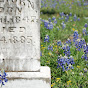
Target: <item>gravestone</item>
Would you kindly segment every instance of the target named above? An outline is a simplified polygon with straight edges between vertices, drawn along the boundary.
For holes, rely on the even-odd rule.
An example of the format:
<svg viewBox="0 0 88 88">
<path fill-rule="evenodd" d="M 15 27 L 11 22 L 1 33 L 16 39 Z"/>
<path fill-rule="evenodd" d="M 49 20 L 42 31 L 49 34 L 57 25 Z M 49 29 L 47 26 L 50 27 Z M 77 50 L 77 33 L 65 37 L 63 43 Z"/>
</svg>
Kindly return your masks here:
<svg viewBox="0 0 88 88">
<path fill-rule="evenodd" d="M 2 88 L 46 88 L 50 88 L 50 82 L 51 78 L 50 75 L 50 71 L 49 67 L 41 67 L 40 64 L 40 0 L 0 0 L 0 69 L 4 68 L 3 69 L 8 72 L 8 83 Z"/>
<path fill-rule="evenodd" d="M 4 55 L 4 57 L 3 62 L 1 59 L 2 64 L 0 64 L 1 65 L 3 65 L 4 70 L 11 71 L 39 71 L 40 63 L 40 33 L 39 31 L 40 27 L 39 22 L 40 24 L 39 17 L 40 13 L 39 15 L 40 10 L 39 5 L 39 1 L 37 0 L 5 0 L 0 0 L 0 53 Z"/>
</svg>

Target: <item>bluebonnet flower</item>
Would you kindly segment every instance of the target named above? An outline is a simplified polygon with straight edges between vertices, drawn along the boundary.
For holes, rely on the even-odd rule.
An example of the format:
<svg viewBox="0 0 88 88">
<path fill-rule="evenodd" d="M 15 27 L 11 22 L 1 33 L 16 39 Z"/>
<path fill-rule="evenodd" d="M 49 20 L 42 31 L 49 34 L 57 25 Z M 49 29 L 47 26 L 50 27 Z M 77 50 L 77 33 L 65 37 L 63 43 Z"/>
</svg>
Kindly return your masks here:
<svg viewBox="0 0 88 88">
<path fill-rule="evenodd" d="M 64 58 L 65 57 L 60 57 L 59 55 L 58 57 L 57 64 L 58 62 L 57 68 L 60 67 L 62 67 L 63 71 L 65 71 L 64 65 L 66 64 Z"/>
<path fill-rule="evenodd" d="M 62 29 L 66 28 L 66 24 L 63 22 L 60 24 L 62 25 Z"/>
<path fill-rule="evenodd" d="M 84 6 L 88 5 L 88 3 L 83 3 Z"/>
<path fill-rule="evenodd" d="M 81 2 L 79 1 L 78 0 L 78 5 L 81 6 Z"/>
<path fill-rule="evenodd" d="M 50 45 L 48 46 L 48 50 L 49 50 L 53 51 L 53 47 L 54 46 Z"/>
<path fill-rule="evenodd" d="M 80 21 L 80 18 L 78 18 L 78 21 Z"/>
<path fill-rule="evenodd" d="M 51 18 L 47 19 L 50 21 L 48 22 L 51 22 Z"/>
<path fill-rule="evenodd" d="M 86 35 L 88 35 L 88 31 L 86 31 Z"/>
<path fill-rule="evenodd" d="M 67 16 L 66 18 L 65 16 L 65 22 L 69 21 L 68 20 Z"/>
<path fill-rule="evenodd" d="M 49 42 L 49 36 L 47 34 L 44 39 L 44 42 Z"/>
<path fill-rule="evenodd" d="M 47 5 L 46 3 L 44 7 L 47 7 Z"/>
<path fill-rule="evenodd" d="M 63 11 L 61 14 L 60 12 L 60 15 L 61 17 L 66 15 L 64 13 Z"/>
<path fill-rule="evenodd" d="M 85 29 L 84 27 L 82 32 L 84 36 L 86 33 L 86 28 Z"/>
<path fill-rule="evenodd" d="M 72 56 L 69 57 L 69 62 L 71 65 L 75 64 L 74 60 Z"/>
<path fill-rule="evenodd" d="M 85 49 L 84 50 L 85 54 L 88 54 L 88 44 L 87 44 Z"/>
<path fill-rule="evenodd" d="M 64 19 L 63 15 L 61 18 L 62 19 Z"/>
<path fill-rule="evenodd" d="M 68 38 L 65 44 L 66 45 L 67 44 L 71 44 L 71 40 Z"/>
<path fill-rule="evenodd" d="M 47 27 L 49 23 L 49 21 L 47 20 L 44 21 L 44 25 L 47 29 Z"/>
<path fill-rule="evenodd" d="M 86 62 L 88 59 L 88 54 L 83 54 L 81 58 L 83 59 L 84 58 Z"/>
<path fill-rule="evenodd" d="M 58 3 L 55 3 L 51 5 L 53 6 L 51 7 L 55 8 L 57 4 Z"/>
<path fill-rule="evenodd" d="M 72 6 L 70 6 L 69 9 L 72 9 Z"/>
<path fill-rule="evenodd" d="M 58 47 L 59 46 L 63 45 L 61 44 L 61 40 L 58 40 L 57 43 Z"/>
<path fill-rule="evenodd" d="M 53 23 L 48 21 L 49 20 L 45 20 L 44 23 L 44 27 L 45 25 L 46 29 L 50 29 L 49 30 L 53 29 Z"/>
<path fill-rule="evenodd" d="M 63 15 L 61 18 L 58 19 L 60 20 L 64 19 Z"/>
<path fill-rule="evenodd" d="M 81 58 L 84 58 L 87 62 L 88 58 L 88 44 L 86 45 L 85 45 L 84 49 L 84 53 Z"/>
<path fill-rule="evenodd" d="M 56 19 L 54 15 L 52 18 L 52 20 L 55 20 Z"/>
<path fill-rule="evenodd" d="M 74 69 L 74 67 L 70 64 L 66 67 L 66 71 L 72 69 Z"/>
<path fill-rule="evenodd" d="M 73 36 L 73 42 L 75 42 L 79 37 L 78 31 L 75 30 Z"/>
<path fill-rule="evenodd" d="M 46 21 L 44 20 L 40 18 L 41 22 L 42 22 Z"/>
<path fill-rule="evenodd" d="M 72 13 L 70 12 L 69 16 L 72 16 Z"/>
<path fill-rule="evenodd" d="M 53 23 L 57 24 L 57 20 L 55 18 Z"/>
<path fill-rule="evenodd" d="M 84 44 L 83 47 L 84 51 L 86 48 L 86 44 Z"/>
<path fill-rule="evenodd" d="M 88 26 L 88 24 L 86 22 L 84 26 L 86 29 Z"/>
<path fill-rule="evenodd" d="M 70 47 L 67 43 L 66 45 L 63 45 L 62 48 L 64 51 L 65 56 L 68 56 L 69 57 L 71 53 L 70 51 Z"/>
<path fill-rule="evenodd" d="M 88 71 L 87 68 L 82 69 L 85 71 L 83 72 L 87 72 Z"/>
<path fill-rule="evenodd" d="M 1 72 L 3 73 L 0 73 L 0 80 L 1 86 L 6 84 L 3 83 L 8 81 L 9 80 L 5 77 L 7 77 L 7 75 L 5 71 Z"/>
<path fill-rule="evenodd" d="M 51 30 L 52 28 L 53 30 L 53 23 L 51 21 L 48 25 L 47 29 Z"/>
<path fill-rule="evenodd" d="M 42 52 L 40 52 L 40 56 L 42 56 Z"/>
<path fill-rule="evenodd" d="M 67 13 L 66 18 L 69 19 L 69 15 Z"/>
<path fill-rule="evenodd" d="M 81 49 L 85 43 L 85 40 L 83 39 L 77 39 L 77 41 L 75 41 L 75 45 L 77 50 L 80 51 L 81 51 Z"/>
<path fill-rule="evenodd" d="M 67 56 L 61 57 L 63 56 L 58 56 L 57 64 L 58 62 L 57 68 L 60 67 L 64 70 L 62 71 L 68 71 L 66 70 L 74 69 L 72 65 L 74 64 L 74 60 L 72 56 L 71 56 L 68 58 Z"/>
<path fill-rule="evenodd" d="M 69 61 L 69 60 L 67 56 L 64 56 L 65 62 L 65 64 L 66 62 L 68 66 L 70 64 Z"/>
<path fill-rule="evenodd" d="M 84 38 L 83 38 L 80 40 L 82 45 L 84 46 L 86 43 Z"/>
<path fill-rule="evenodd" d="M 78 20 L 77 19 L 76 13 L 73 18 L 74 21 Z"/>
</svg>

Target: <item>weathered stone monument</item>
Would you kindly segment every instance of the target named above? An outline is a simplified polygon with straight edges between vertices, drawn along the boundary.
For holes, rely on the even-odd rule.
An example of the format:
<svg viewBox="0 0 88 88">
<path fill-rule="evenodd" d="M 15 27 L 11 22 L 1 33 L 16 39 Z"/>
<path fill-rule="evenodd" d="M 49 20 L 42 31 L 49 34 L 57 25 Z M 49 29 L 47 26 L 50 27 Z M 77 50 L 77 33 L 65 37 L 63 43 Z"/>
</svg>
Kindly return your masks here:
<svg viewBox="0 0 88 88">
<path fill-rule="evenodd" d="M 8 81 L 5 86 L 2 87 L 5 88 L 50 88 L 51 79 L 50 75 L 50 71 L 49 67 L 41 67 L 40 64 L 40 0 L 0 0 L 0 55 L 1 55 L 4 57 L 0 58 L 0 69 L 3 68 L 6 72 L 7 70 L 8 77 Z"/>
</svg>

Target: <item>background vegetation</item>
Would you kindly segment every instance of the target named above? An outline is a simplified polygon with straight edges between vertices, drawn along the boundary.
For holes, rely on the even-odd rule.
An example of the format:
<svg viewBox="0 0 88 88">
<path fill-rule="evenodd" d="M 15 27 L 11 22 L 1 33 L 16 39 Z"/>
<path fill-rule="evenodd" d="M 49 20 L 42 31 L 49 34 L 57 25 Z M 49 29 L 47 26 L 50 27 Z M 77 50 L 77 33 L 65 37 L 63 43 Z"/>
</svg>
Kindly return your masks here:
<svg viewBox="0 0 88 88">
<path fill-rule="evenodd" d="M 49 66 L 51 69 L 51 87 L 54 88 L 87 88 L 88 86 L 88 18 L 87 20 L 88 12 L 88 1 L 86 0 L 41 0 L 41 28 L 40 32 L 41 36 L 41 60 L 41 65 L 44 66 Z M 86 20 L 85 18 L 86 16 Z"/>
</svg>

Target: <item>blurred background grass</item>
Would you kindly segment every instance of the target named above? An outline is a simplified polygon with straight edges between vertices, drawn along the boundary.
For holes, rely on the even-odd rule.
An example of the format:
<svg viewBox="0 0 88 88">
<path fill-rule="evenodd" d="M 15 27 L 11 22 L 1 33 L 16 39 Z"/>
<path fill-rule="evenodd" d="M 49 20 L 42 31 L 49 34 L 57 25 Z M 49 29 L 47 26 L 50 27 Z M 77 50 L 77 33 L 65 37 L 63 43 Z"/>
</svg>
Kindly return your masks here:
<svg viewBox="0 0 88 88">
<path fill-rule="evenodd" d="M 53 14 L 61 12 L 65 12 L 63 13 L 68 14 L 71 12 L 72 14 L 76 14 L 77 16 L 84 17 L 88 17 L 88 0 L 41 0 L 41 12 L 44 14 Z"/>
</svg>

